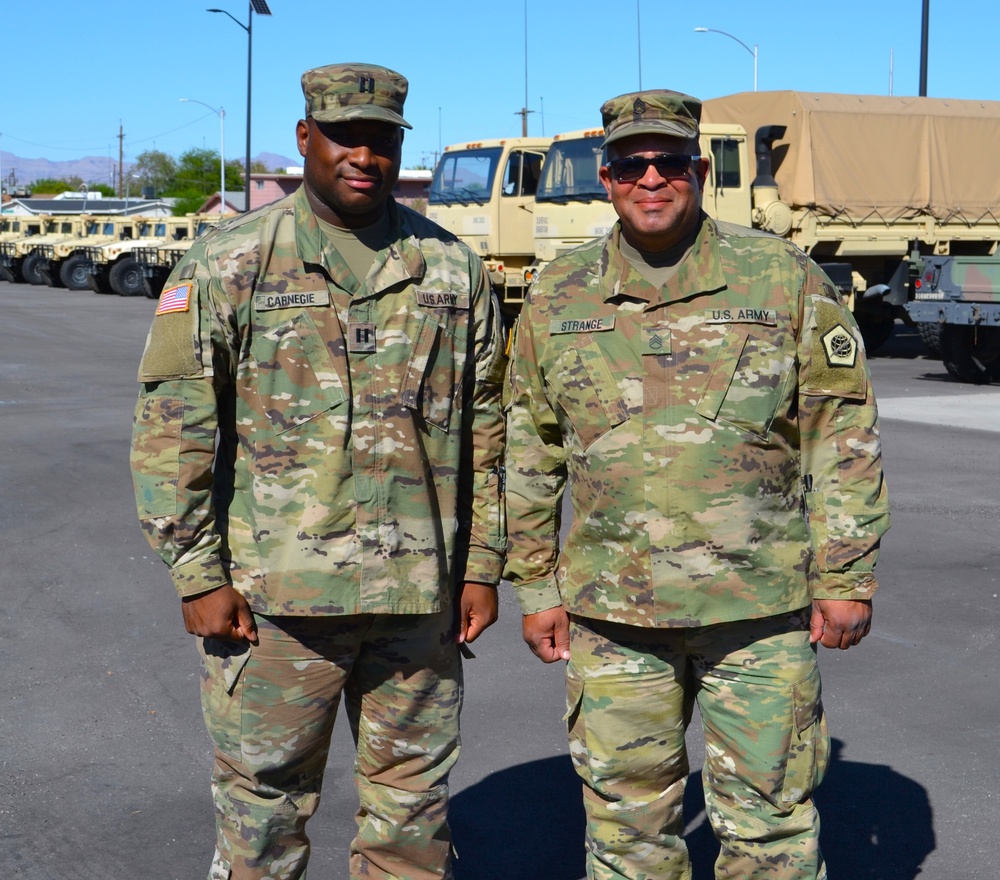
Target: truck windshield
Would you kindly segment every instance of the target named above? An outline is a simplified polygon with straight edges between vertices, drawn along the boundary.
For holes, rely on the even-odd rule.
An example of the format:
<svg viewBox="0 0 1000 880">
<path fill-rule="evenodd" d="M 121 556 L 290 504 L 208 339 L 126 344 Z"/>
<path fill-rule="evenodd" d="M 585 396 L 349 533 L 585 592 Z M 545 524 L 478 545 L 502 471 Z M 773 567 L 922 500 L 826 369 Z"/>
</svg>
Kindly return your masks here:
<svg viewBox="0 0 1000 880">
<path fill-rule="evenodd" d="M 542 171 L 542 179 L 535 196 L 536 202 L 592 201 L 596 199 L 605 200 L 607 195 L 597 173 L 606 160 L 605 152 L 601 149 L 602 135 L 559 141 L 554 141 L 547 155 Z"/>
<path fill-rule="evenodd" d="M 429 197 L 429 204 L 468 204 L 472 202 L 482 204 L 489 200 L 503 147 L 492 147 L 448 152 L 441 157 L 433 175 Z"/>
</svg>

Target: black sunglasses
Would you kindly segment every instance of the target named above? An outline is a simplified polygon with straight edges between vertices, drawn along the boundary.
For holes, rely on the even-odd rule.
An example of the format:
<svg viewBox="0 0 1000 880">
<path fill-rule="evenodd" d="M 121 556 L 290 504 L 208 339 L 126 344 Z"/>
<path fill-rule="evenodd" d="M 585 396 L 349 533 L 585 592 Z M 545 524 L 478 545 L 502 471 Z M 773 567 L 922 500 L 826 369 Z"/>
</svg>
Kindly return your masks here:
<svg viewBox="0 0 1000 880">
<path fill-rule="evenodd" d="M 610 160 L 607 164 L 616 181 L 621 182 L 635 182 L 642 178 L 651 164 L 658 174 L 665 179 L 673 179 L 685 177 L 689 172 L 692 161 L 701 157 L 697 156 L 674 154 L 658 154 L 651 157 L 631 156 Z"/>
</svg>

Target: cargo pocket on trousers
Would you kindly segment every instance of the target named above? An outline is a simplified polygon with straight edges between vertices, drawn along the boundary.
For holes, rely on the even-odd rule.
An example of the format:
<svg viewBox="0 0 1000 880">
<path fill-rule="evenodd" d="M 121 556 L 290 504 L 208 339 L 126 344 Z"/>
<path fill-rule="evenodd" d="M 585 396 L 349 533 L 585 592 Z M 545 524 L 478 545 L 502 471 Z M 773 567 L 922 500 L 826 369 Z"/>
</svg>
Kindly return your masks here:
<svg viewBox="0 0 1000 880">
<path fill-rule="evenodd" d="M 576 675 L 571 661 L 565 666 L 566 694 L 566 710 L 563 716 L 567 731 L 569 743 L 570 756 L 576 770 L 589 783 L 589 773 L 586 762 L 578 757 L 586 753 L 586 736 L 583 719 L 582 704 L 584 689 L 584 681 Z"/>
<path fill-rule="evenodd" d="M 247 643 L 238 643 L 215 639 L 202 639 L 201 644 L 202 663 L 201 678 L 202 707 L 207 728 L 216 747 L 224 754 L 237 760 L 241 758 L 243 695 L 243 672 L 251 654 L 251 646 Z"/>
<path fill-rule="evenodd" d="M 792 685 L 793 724 L 780 799 L 783 804 L 789 805 L 801 802 L 811 794 L 823 779 L 829 760 L 829 741 L 827 725 L 822 703 L 820 674 L 817 666 L 806 677 Z"/>
</svg>

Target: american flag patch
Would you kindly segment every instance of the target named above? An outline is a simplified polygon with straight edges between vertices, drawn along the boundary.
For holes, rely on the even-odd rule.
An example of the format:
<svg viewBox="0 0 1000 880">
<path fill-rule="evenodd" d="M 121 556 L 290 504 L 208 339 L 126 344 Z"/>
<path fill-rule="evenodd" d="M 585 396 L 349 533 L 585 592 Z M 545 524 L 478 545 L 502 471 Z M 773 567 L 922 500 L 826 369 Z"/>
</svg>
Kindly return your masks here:
<svg viewBox="0 0 1000 880">
<path fill-rule="evenodd" d="M 175 312 L 183 312 L 189 309 L 191 286 L 190 284 L 184 284 L 163 291 L 160 298 L 158 307 L 155 314 L 160 315 Z"/>
</svg>

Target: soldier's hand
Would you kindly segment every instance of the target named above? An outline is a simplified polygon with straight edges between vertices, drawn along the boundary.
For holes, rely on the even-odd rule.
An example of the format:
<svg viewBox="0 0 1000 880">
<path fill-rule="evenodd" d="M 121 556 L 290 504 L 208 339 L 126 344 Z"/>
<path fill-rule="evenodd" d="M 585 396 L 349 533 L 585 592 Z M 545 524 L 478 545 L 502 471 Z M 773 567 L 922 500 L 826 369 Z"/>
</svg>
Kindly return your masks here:
<svg viewBox="0 0 1000 880">
<path fill-rule="evenodd" d="M 246 641 L 257 644 L 257 631 L 252 611 L 243 596 L 230 585 L 226 585 L 209 592 L 191 597 L 187 597 L 182 600 L 182 612 L 186 630 L 190 633 L 198 636 L 239 642 Z"/>
<path fill-rule="evenodd" d="M 870 631 L 872 612 L 871 600 L 848 600 L 818 599 L 813 601 L 810 625 L 810 643 L 821 642 L 825 647 L 845 650 L 859 643 Z"/>
<path fill-rule="evenodd" d="M 524 640 L 537 657 L 547 663 L 570 659 L 569 616 L 563 607 L 558 606 L 538 613 L 524 615 L 522 623 L 522 633 Z"/>
<path fill-rule="evenodd" d="M 496 587 L 478 583 L 466 582 L 460 586 L 456 604 L 458 616 L 455 640 L 458 644 L 473 642 L 480 634 L 498 619 L 498 599 Z"/>
</svg>

